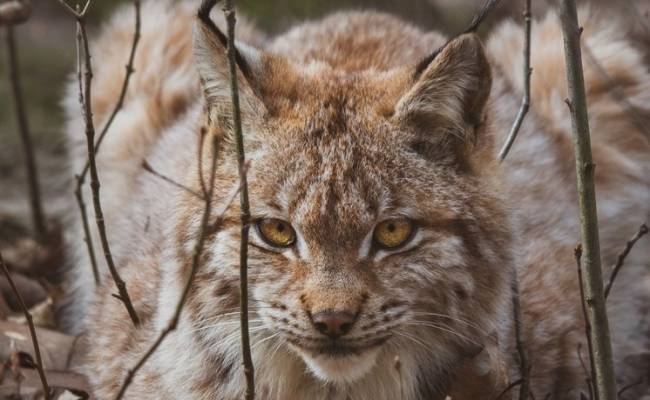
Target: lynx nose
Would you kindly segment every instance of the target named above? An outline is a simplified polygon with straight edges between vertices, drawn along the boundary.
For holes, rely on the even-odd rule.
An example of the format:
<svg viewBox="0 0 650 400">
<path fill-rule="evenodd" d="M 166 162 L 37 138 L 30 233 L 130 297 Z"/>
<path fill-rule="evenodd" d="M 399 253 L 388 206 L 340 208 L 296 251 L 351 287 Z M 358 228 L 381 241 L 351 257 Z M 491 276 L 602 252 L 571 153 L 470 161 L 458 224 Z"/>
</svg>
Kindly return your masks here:
<svg viewBox="0 0 650 400">
<path fill-rule="evenodd" d="M 312 322 L 315 328 L 320 332 L 334 339 L 346 334 L 351 330 L 356 318 L 355 314 L 345 311 L 335 311 L 329 310 L 327 311 L 318 312 L 312 315 Z"/>
</svg>

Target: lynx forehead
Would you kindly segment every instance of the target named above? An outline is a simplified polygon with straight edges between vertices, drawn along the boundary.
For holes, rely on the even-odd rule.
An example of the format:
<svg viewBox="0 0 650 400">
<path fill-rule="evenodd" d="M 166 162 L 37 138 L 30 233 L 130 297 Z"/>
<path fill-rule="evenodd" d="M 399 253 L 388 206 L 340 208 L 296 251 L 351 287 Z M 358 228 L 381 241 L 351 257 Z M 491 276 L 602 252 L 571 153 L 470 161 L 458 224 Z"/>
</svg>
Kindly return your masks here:
<svg viewBox="0 0 650 400">
<path fill-rule="evenodd" d="M 573 164 L 565 159 L 571 140 L 557 92 L 564 90 L 562 43 L 557 19 L 551 14 L 532 29 L 540 50 L 534 57 L 533 109 L 505 166 L 495 165 L 492 142 L 502 141 L 517 110 L 522 30 L 508 22 L 493 33 L 486 48 L 473 33 L 448 42 L 438 33 L 426 33 L 394 17 L 374 12 L 345 12 L 298 26 L 275 38 L 266 38 L 239 16 L 238 70 L 252 218 L 249 253 L 250 331 L 258 397 L 264 400 L 407 400 L 493 398 L 519 374 L 513 346 L 510 302 L 513 273 L 520 275 L 524 332 L 535 370 L 531 391 L 541 399 L 550 391 L 578 394 L 584 381 L 575 350 L 583 339 L 572 249 L 577 233 L 572 184 Z M 239 185 L 231 125 L 232 114 L 226 49 L 211 25 L 196 19 L 194 6 L 186 2 L 143 1 L 142 39 L 126 101 L 98 157 L 104 206 L 113 254 L 144 324 L 134 329 L 120 304 L 112 299 L 110 281 L 93 293 L 87 257 L 80 247 L 71 281 L 76 290 L 73 328 L 85 331 L 90 351 L 83 365 L 98 398 L 113 398 L 127 372 L 169 323 L 188 275 L 204 202 L 142 170 L 142 160 L 172 179 L 199 192 L 210 168 L 213 136 L 219 148 L 212 209 L 225 212 L 212 226 L 180 323 L 135 377 L 125 398 L 230 400 L 243 398 L 245 386 L 239 346 L 239 206 L 232 199 Z M 600 90 L 589 91 L 594 117 L 594 148 L 601 191 L 605 266 L 637 223 L 637 215 L 650 204 L 647 141 Z M 584 36 L 613 79 L 622 84 L 639 110 L 647 110 L 650 81 L 639 54 L 612 25 L 587 16 Z M 127 9 L 117 14 L 93 46 L 98 63 L 92 100 L 98 124 L 107 118 L 115 93 L 116 71 L 123 71 L 121 50 L 130 39 L 132 14 Z M 632 340 L 634 304 L 647 304 L 647 261 L 630 256 L 626 294 L 612 296 L 609 305 L 625 309 L 613 323 L 619 364 L 630 347 L 648 345 Z M 65 100 L 75 171 L 85 160 L 72 135 L 83 125 L 74 87 Z M 603 83 L 587 71 L 587 86 L 602 87 Z M 623 378 L 643 372 L 621 369 Z M 436 58 L 421 63 L 440 48 Z"/>
</svg>

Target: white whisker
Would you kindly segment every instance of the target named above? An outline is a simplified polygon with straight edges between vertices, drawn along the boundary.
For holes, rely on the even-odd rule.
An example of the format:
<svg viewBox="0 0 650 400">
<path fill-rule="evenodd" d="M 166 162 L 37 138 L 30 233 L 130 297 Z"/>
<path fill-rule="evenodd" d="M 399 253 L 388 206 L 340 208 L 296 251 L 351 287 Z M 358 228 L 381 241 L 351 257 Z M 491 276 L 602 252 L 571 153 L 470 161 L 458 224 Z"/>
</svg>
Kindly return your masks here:
<svg viewBox="0 0 650 400">
<path fill-rule="evenodd" d="M 404 325 L 419 326 L 431 327 L 454 335 L 468 342 L 481 346 L 481 344 L 470 338 L 460 333 L 453 330 L 448 327 L 441 326 L 427 321 L 416 321 L 418 320 L 410 322 L 404 323 Z"/>
</svg>

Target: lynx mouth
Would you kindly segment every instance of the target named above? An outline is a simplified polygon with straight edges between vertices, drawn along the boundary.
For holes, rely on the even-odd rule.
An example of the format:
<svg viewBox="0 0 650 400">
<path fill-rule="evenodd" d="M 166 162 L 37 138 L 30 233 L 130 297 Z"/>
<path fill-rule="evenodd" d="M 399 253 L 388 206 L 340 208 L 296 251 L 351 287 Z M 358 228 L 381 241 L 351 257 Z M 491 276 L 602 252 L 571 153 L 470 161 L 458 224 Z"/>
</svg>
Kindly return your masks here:
<svg viewBox="0 0 650 400">
<path fill-rule="evenodd" d="M 337 383 L 351 383 L 361 378 L 371 371 L 375 365 L 377 358 L 381 351 L 382 344 L 388 340 L 388 337 L 384 337 L 359 345 L 352 345 L 337 341 L 328 341 L 320 345 L 304 345 L 306 344 L 291 341 L 297 352 L 305 362 L 310 371 L 318 378 L 323 381 Z"/>
</svg>

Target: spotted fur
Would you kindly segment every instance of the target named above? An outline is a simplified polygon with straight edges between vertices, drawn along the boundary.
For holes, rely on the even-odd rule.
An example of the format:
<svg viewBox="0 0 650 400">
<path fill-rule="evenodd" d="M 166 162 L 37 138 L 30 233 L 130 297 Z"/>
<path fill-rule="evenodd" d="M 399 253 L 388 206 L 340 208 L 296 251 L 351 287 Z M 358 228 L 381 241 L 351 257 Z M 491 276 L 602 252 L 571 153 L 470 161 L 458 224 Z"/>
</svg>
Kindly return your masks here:
<svg viewBox="0 0 650 400">
<path fill-rule="evenodd" d="M 484 47 L 473 33 L 454 40 L 419 74 L 418 63 L 446 42 L 442 35 L 422 31 L 391 16 L 372 12 L 345 12 L 298 26 L 275 38 L 266 39 L 240 17 L 238 47 L 247 67 L 239 70 L 252 219 L 279 218 L 290 222 L 297 233 L 296 246 L 281 251 L 269 246 L 251 226 L 249 257 L 251 340 L 258 396 L 264 400 L 346 400 L 441 399 L 449 392 L 457 399 L 492 398 L 519 375 L 513 340 L 511 285 L 516 271 L 521 281 L 524 336 L 531 364 L 535 398 L 574 398 L 585 382 L 577 351 L 585 346 L 572 247 L 580 240 L 568 114 L 562 101 L 566 94 L 561 34 L 557 17 L 551 14 L 533 25 L 533 108 L 506 163 L 496 164 L 494 144 L 502 143 L 518 107 L 521 90 L 521 28 L 508 22 L 495 30 Z M 126 101 L 98 155 L 102 196 L 114 256 L 143 323 L 133 328 L 107 274 L 96 291 L 77 227 L 71 247 L 79 260 L 69 279 L 75 294 L 71 329 L 84 332 L 89 351 L 82 365 L 98 398 L 114 398 L 124 376 L 168 324 L 188 276 L 203 207 L 201 199 L 142 170 L 144 159 L 157 171 L 199 192 L 209 172 L 211 135 L 218 135 L 219 149 L 213 203 L 214 214 L 200 266 L 178 325 L 137 375 L 127 392 L 127 399 L 241 399 L 245 386 L 239 340 L 239 204 L 231 201 L 239 185 L 233 144 L 227 62 L 223 44 L 194 17 L 195 4 L 150 0 L 143 3 L 142 39 Z M 591 65 L 586 71 L 597 179 L 604 266 L 610 265 L 624 241 L 650 212 L 649 141 L 608 93 L 608 85 Z M 640 242 L 631 254 L 609 302 L 616 359 L 621 382 L 632 381 L 642 370 L 628 367 L 630 356 L 648 349 L 649 244 Z M 650 78 L 641 57 L 613 22 L 583 15 L 586 42 L 641 115 L 648 115 Z M 130 11 L 122 10 L 92 45 L 96 69 L 92 101 L 97 125 L 104 123 L 116 96 L 132 32 Z M 411 218 L 417 226 L 411 241 L 394 252 L 373 245 L 372 230 L 379 221 L 396 216 Z M 316 312 L 343 309 L 355 314 L 351 330 L 335 342 L 320 333 L 312 321 Z M 73 85 L 65 100 L 74 170 L 83 164 L 82 122 Z"/>
</svg>

